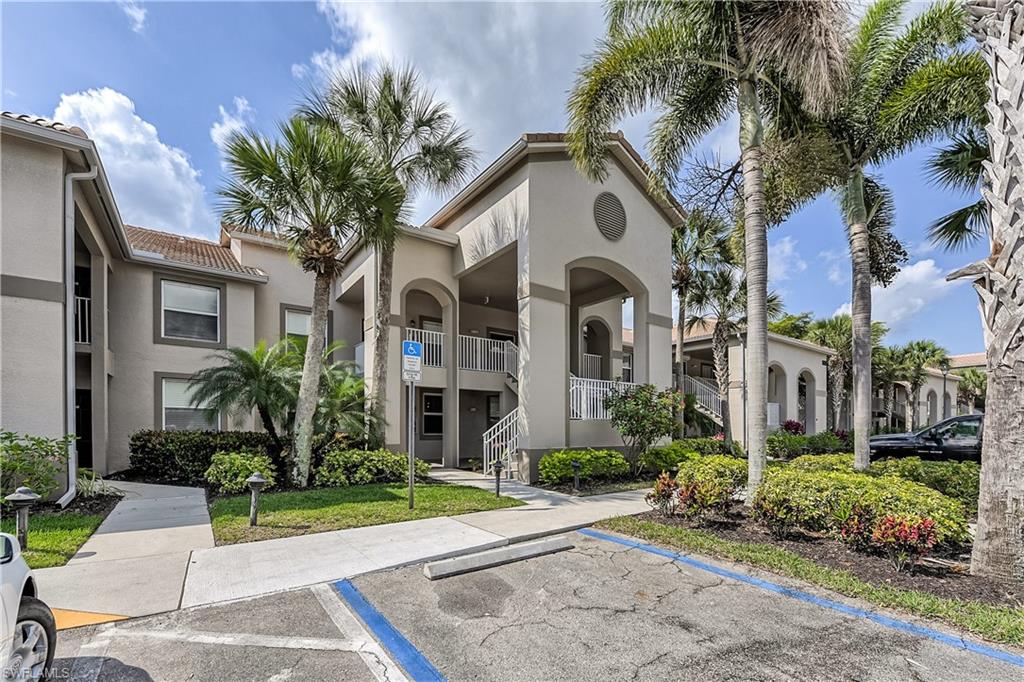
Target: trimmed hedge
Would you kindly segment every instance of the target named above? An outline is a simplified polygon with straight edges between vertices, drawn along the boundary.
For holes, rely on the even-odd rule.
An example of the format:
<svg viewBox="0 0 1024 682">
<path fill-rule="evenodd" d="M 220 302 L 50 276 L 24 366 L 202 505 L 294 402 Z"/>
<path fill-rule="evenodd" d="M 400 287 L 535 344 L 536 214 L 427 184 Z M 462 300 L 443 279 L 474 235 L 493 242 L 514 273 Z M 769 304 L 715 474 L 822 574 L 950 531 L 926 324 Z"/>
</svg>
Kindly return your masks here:
<svg viewBox="0 0 1024 682">
<path fill-rule="evenodd" d="M 679 508 L 684 514 L 698 516 L 715 511 L 725 511 L 738 489 L 745 483 L 747 475 L 747 465 L 745 460 L 725 455 L 710 455 L 705 457 L 697 457 L 680 465 L 676 481 L 678 486 Z"/>
<path fill-rule="evenodd" d="M 702 456 L 689 443 L 683 440 L 676 440 L 667 445 L 648 449 L 639 459 L 640 470 L 655 475 L 677 469 L 681 463 Z"/>
<path fill-rule="evenodd" d="M 803 471 L 791 467 L 768 471 L 753 500 L 754 516 L 781 537 L 795 528 L 838 533 L 841 525 L 853 510 L 875 519 L 886 516 L 915 515 L 932 519 L 935 523 L 936 536 L 939 543 L 959 543 L 969 539 L 964 508 L 961 503 L 923 485 L 891 476 L 875 476 L 857 473 Z"/>
<path fill-rule="evenodd" d="M 542 456 L 538 464 L 539 479 L 545 484 L 552 485 L 573 481 L 572 461 L 576 460 L 580 462 L 579 476 L 581 481 L 592 482 L 620 478 L 628 475 L 630 471 L 629 463 L 621 453 L 615 450 L 560 450 L 551 452 Z"/>
<path fill-rule="evenodd" d="M 240 452 L 219 452 L 213 455 L 211 463 L 205 474 L 207 482 L 217 488 L 220 492 L 231 493 L 240 493 L 248 490 L 247 479 L 256 472 L 261 473 L 266 480 L 265 490 L 273 487 L 276 482 L 275 471 L 268 456 Z"/>
<path fill-rule="evenodd" d="M 205 480 L 205 475 L 211 464 L 213 455 L 219 452 L 241 452 L 269 456 L 278 472 L 286 470 L 277 453 L 273 452 L 273 442 L 266 433 L 233 431 L 179 431 L 141 430 L 132 435 L 129 442 L 130 462 L 132 469 L 146 477 L 201 485 Z"/>
<path fill-rule="evenodd" d="M 809 472 L 853 472 L 853 454 L 809 454 L 797 457 L 785 465 L 788 469 Z"/>
<path fill-rule="evenodd" d="M 766 454 L 770 457 L 785 459 L 791 459 L 809 453 L 831 454 L 847 451 L 849 447 L 839 436 L 829 430 L 810 435 L 799 435 L 780 430 L 769 434 L 766 441 Z"/>
<path fill-rule="evenodd" d="M 333 449 L 325 453 L 322 462 L 315 472 L 314 482 L 316 486 L 337 487 L 378 483 L 398 483 L 406 481 L 408 476 L 408 454 L 386 450 Z M 426 478 L 429 473 L 429 464 L 417 458 L 415 466 L 417 478 Z"/>
</svg>

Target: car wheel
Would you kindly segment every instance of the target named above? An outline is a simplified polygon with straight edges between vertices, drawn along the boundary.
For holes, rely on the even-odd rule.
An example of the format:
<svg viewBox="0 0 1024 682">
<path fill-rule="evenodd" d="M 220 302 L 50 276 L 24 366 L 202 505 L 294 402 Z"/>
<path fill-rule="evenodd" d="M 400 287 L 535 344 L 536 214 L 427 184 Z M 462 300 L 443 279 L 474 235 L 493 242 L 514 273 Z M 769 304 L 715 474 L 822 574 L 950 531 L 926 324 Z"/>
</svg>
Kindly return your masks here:
<svg viewBox="0 0 1024 682">
<path fill-rule="evenodd" d="M 43 602 L 31 597 L 24 597 L 20 604 L 11 655 L 8 670 L 14 673 L 13 679 L 34 681 L 46 679 L 55 654 L 56 636 L 55 621 L 51 611 Z"/>
</svg>

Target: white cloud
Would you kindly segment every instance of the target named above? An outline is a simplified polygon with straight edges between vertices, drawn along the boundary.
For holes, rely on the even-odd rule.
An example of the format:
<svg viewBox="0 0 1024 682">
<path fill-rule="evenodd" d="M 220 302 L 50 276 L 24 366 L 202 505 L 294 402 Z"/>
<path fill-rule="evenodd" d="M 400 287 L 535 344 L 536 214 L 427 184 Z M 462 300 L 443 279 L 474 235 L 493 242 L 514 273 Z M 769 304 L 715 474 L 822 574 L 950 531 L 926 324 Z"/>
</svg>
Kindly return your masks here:
<svg viewBox="0 0 1024 682">
<path fill-rule="evenodd" d="M 132 30 L 137 33 L 141 33 L 144 31 L 148 10 L 140 5 L 136 0 L 117 0 L 118 5 L 122 11 L 129 19 Z"/>
<path fill-rule="evenodd" d="M 215 234 L 217 222 L 206 202 L 199 172 L 194 168 L 186 152 L 162 141 L 155 126 L 137 115 L 132 99 L 108 87 L 63 95 L 53 114 L 54 120 L 82 127 L 96 144 L 108 175 L 122 217 L 127 223 L 208 237 Z"/>
<path fill-rule="evenodd" d="M 807 265 L 796 249 L 797 241 L 789 236 L 787 236 L 768 246 L 768 274 L 770 286 L 776 286 L 780 283 L 787 281 L 806 270 Z"/>
<path fill-rule="evenodd" d="M 876 285 L 872 287 L 872 319 L 885 322 L 893 332 L 907 329 L 918 315 L 935 303 L 947 297 L 957 285 L 945 280 L 945 274 L 931 258 L 917 261 L 903 268 L 889 286 L 885 288 Z M 845 303 L 836 310 L 834 314 L 851 314 L 851 303 Z"/>
<path fill-rule="evenodd" d="M 231 136 L 242 131 L 253 122 L 255 113 L 245 97 L 237 96 L 233 98 L 233 111 L 226 110 L 223 104 L 219 106 L 219 119 L 213 123 L 209 131 L 211 139 L 218 148 L 222 155 Z"/>
<path fill-rule="evenodd" d="M 844 251 L 827 250 L 819 252 L 818 258 L 821 263 L 827 266 L 827 278 L 829 282 L 835 285 L 842 285 L 850 283 L 850 262 L 848 253 Z"/>
</svg>

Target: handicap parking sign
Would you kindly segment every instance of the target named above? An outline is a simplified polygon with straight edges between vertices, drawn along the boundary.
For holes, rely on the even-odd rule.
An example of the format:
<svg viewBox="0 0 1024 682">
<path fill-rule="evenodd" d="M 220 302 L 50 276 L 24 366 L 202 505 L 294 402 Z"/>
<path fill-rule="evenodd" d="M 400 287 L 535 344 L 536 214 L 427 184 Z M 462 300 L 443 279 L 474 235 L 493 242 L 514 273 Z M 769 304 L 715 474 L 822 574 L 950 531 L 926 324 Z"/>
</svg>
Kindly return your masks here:
<svg viewBox="0 0 1024 682">
<path fill-rule="evenodd" d="M 407 382 L 417 382 L 421 380 L 422 355 L 423 352 L 422 343 L 417 341 L 409 341 L 407 340 L 402 342 L 402 372 L 403 380 Z"/>
</svg>

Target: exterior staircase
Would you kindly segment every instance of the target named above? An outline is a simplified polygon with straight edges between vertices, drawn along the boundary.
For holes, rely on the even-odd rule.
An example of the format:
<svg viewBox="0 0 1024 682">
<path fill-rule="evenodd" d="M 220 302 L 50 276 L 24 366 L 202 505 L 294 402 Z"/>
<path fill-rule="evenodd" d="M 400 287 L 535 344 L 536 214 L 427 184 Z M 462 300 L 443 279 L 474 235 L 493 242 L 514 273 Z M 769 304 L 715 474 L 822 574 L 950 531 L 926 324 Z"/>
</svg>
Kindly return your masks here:
<svg viewBox="0 0 1024 682">
<path fill-rule="evenodd" d="M 700 412 L 714 421 L 719 426 L 723 426 L 722 409 L 722 401 L 719 396 L 718 387 L 713 382 L 697 377 L 686 375 L 683 382 L 684 392 L 695 396 L 695 406 Z"/>
<path fill-rule="evenodd" d="M 495 463 L 501 460 L 508 479 L 518 474 L 518 459 L 517 455 L 520 437 L 519 422 L 520 409 L 518 406 L 483 433 L 483 472 L 487 475 L 493 475 Z"/>
</svg>

